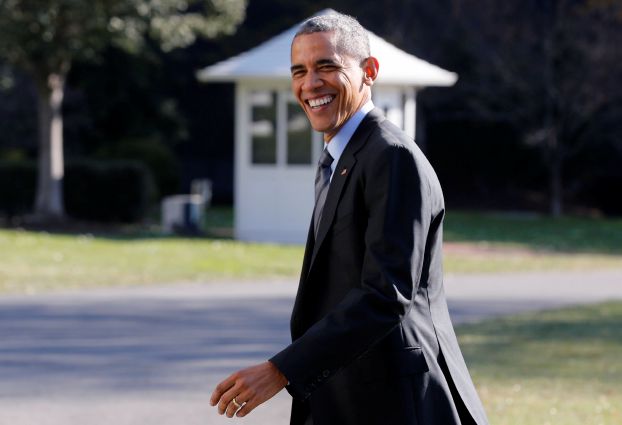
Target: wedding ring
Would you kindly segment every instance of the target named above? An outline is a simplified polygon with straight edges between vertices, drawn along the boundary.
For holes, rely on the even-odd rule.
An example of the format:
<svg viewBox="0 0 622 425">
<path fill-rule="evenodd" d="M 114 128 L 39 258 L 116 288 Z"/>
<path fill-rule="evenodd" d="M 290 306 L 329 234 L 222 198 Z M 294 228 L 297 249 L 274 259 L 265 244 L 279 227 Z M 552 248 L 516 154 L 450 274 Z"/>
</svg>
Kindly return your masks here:
<svg viewBox="0 0 622 425">
<path fill-rule="evenodd" d="M 242 404 L 238 403 L 235 397 L 234 397 L 231 402 L 233 403 L 237 411 L 238 410 L 242 407 Z"/>
</svg>

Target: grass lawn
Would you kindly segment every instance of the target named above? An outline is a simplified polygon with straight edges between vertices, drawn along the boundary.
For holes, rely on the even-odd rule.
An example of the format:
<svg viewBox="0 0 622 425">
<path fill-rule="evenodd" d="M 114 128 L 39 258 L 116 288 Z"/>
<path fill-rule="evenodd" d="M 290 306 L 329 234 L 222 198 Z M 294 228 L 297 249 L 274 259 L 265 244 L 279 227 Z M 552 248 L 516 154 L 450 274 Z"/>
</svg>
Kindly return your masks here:
<svg viewBox="0 0 622 425">
<path fill-rule="evenodd" d="M 622 302 L 526 314 L 456 327 L 464 355 L 492 424 L 501 425 L 613 425 L 622 423 L 622 316 Z"/>
<path fill-rule="evenodd" d="M 589 218 L 577 217 L 564 217 L 555 219 L 550 217 L 531 214 L 485 213 L 462 212 L 450 211 L 445 221 L 444 234 L 446 241 L 457 242 L 487 243 L 529 248 L 540 251 L 549 251 L 569 253 L 586 253 L 622 255 L 622 219 Z"/>
<path fill-rule="evenodd" d="M 445 270 L 450 273 L 497 272 L 512 272 L 546 270 L 577 270 L 607 268 L 622 268 L 622 219 L 600 219 L 569 217 L 554 219 L 549 217 L 530 214 L 507 214 L 460 212 L 448 212 L 444 228 L 445 250 Z"/>
<path fill-rule="evenodd" d="M 297 276 L 302 260 L 302 248 L 295 246 L 248 244 L 228 240 L 167 237 L 120 238 L 66 235 L 52 235 L 47 233 L 0 230 L 0 249 L 2 256 L 0 263 L 0 292 L 35 292 L 48 289 L 113 285 L 164 283 L 183 281 L 210 281 L 231 278 L 242 279 L 265 278 L 277 276 Z"/>
<path fill-rule="evenodd" d="M 288 277 L 295 281 L 301 266 L 303 246 L 240 243 L 226 238 L 231 232 L 232 215 L 230 209 L 217 209 L 207 211 L 207 228 L 211 238 L 162 237 L 156 234 L 125 230 L 121 233 L 98 235 L 75 235 L 15 230 L 0 230 L 0 292 L 35 292 L 53 288 L 160 283 L 182 281 L 212 281 L 224 279 L 262 279 L 278 276 Z M 622 269 L 622 220 L 563 219 L 559 221 L 538 217 L 453 212 L 446 219 L 445 270 L 450 273 L 490 272 L 537 270 L 559 270 L 616 267 Z"/>
</svg>

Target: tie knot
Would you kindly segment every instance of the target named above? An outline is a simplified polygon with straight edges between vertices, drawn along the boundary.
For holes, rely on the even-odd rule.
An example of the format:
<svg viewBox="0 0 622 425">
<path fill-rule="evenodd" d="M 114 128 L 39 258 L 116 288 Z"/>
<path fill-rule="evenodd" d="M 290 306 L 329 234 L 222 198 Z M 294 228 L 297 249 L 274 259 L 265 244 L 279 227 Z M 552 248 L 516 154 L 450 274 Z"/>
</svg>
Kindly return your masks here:
<svg viewBox="0 0 622 425">
<path fill-rule="evenodd" d="M 332 156 L 330 154 L 327 149 L 324 149 L 320 157 L 319 162 L 320 166 L 324 167 L 328 167 L 332 164 L 333 160 Z"/>
</svg>

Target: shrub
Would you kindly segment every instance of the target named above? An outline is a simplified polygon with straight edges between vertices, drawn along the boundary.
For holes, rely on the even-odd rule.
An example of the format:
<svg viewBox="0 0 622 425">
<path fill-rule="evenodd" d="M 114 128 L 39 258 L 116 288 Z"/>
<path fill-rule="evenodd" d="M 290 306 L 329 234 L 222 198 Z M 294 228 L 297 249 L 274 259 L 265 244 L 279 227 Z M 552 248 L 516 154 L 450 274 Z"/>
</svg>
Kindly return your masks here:
<svg viewBox="0 0 622 425">
<path fill-rule="evenodd" d="M 140 161 L 148 168 L 152 175 L 157 189 L 154 193 L 156 200 L 179 191 L 180 175 L 180 168 L 179 163 L 175 155 L 167 145 L 155 138 L 145 138 L 143 139 L 125 139 L 113 145 L 108 145 L 97 153 L 98 158 L 107 159 Z"/>
<path fill-rule="evenodd" d="M 142 163 L 134 161 L 103 161 L 81 160 L 67 163 L 65 168 L 64 191 L 64 201 L 67 214 L 76 219 L 105 222 L 135 222 L 144 219 L 153 196 L 154 186 L 150 172 Z M 35 198 L 37 169 L 33 161 L 0 161 L 0 214 L 10 217 L 27 213 L 32 210 Z"/>
<path fill-rule="evenodd" d="M 64 186 L 64 198 L 66 211 L 71 217 L 87 220 L 107 222 L 135 222 L 141 220 L 147 212 L 154 188 L 150 172 L 144 165 L 136 161 L 91 161 L 84 160 L 68 163 L 66 167 Z"/>
<path fill-rule="evenodd" d="M 586 180 L 578 196 L 580 201 L 585 205 L 592 206 L 599 209 L 605 214 L 609 216 L 622 216 L 622 198 L 619 194 L 619 190 L 622 186 L 622 174 L 606 173 L 592 176 Z"/>
<path fill-rule="evenodd" d="M 0 161 L 0 213 L 9 217 L 26 213 L 31 210 L 34 204 L 36 181 L 36 166 L 34 162 L 30 161 L 14 161 Z"/>
</svg>

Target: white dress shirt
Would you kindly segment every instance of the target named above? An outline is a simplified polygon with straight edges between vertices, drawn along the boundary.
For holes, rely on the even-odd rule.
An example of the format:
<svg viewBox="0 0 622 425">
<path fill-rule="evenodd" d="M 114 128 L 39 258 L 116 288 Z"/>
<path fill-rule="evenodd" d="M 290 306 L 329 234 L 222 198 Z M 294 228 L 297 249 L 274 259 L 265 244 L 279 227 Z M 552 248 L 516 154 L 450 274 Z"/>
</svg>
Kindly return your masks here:
<svg viewBox="0 0 622 425">
<path fill-rule="evenodd" d="M 333 159 L 331 166 L 331 181 L 338 162 L 350 139 L 364 118 L 374 107 L 372 100 L 371 99 L 363 105 L 342 127 L 334 137 L 327 143 L 325 143 L 325 147 Z"/>
</svg>

